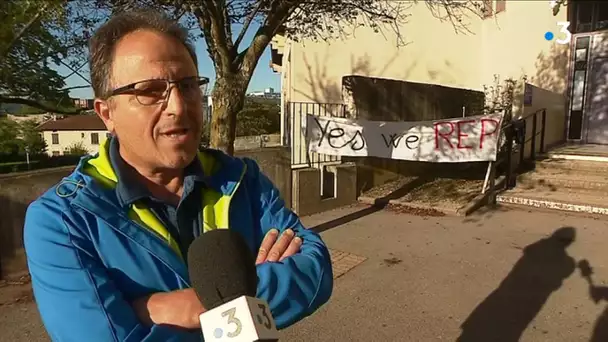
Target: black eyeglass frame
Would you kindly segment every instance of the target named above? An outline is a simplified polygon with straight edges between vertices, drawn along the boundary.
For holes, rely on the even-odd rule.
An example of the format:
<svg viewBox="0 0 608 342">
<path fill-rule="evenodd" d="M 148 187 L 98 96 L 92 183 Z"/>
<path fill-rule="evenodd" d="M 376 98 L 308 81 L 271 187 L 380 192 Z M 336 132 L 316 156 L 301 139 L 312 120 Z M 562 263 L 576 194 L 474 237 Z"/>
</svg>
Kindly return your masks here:
<svg viewBox="0 0 608 342">
<path fill-rule="evenodd" d="M 163 81 L 167 83 L 166 92 L 165 98 L 161 101 L 149 104 L 143 104 L 136 95 L 134 95 L 136 99 L 141 105 L 148 106 L 157 105 L 167 101 L 172 89 L 173 85 L 176 85 L 180 90 L 180 84 L 186 80 L 198 79 L 198 86 L 200 87 L 209 83 L 209 78 L 201 76 L 191 76 L 176 80 L 171 81 L 167 79 L 147 79 L 135 82 L 115 89 L 109 92 L 109 93 L 105 98 L 106 100 L 114 96 L 128 94 L 128 91 L 134 90 L 137 85 L 145 82 L 156 81 Z"/>
</svg>

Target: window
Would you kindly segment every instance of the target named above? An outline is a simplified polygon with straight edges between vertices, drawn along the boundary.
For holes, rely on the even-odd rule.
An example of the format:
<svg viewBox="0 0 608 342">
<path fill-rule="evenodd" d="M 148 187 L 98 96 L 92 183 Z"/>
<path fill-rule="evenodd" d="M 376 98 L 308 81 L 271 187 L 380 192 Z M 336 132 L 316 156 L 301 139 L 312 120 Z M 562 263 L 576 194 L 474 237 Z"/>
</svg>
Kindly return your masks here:
<svg viewBox="0 0 608 342">
<path fill-rule="evenodd" d="M 85 133 L 81 133 L 81 138 L 84 138 L 85 137 Z"/>
<path fill-rule="evenodd" d="M 99 137 L 98 133 L 91 133 L 91 144 L 96 145 L 100 144 L 99 143 Z"/>
<path fill-rule="evenodd" d="M 52 133 L 52 144 L 56 145 L 59 144 L 59 137 L 58 133 Z"/>
<path fill-rule="evenodd" d="M 52 151 L 52 156 L 57 157 L 55 156 L 60 156 L 60 152 L 58 151 Z"/>
<path fill-rule="evenodd" d="M 495 13 L 497 14 L 506 10 L 506 0 L 496 0 L 495 7 Z"/>
<path fill-rule="evenodd" d="M 578 33 L 589 32 L 607 29 L 608 27 L 608 1 L 586 1 L 572 1 L 573 13 L 572 23 L 573 33 Z"/>
</svg>

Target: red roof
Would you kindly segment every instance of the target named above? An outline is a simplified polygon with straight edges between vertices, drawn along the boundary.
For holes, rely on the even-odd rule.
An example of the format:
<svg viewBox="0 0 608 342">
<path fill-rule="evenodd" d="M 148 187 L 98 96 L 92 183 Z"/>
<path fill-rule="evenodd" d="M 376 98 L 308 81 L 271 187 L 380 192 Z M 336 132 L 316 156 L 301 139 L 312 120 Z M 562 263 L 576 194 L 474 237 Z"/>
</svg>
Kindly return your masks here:
<svg viewBox="0 0 608 342">
<path fill-rule="evenodd" d="M 102 131 L 108 130 L 98 115 L 73 115 L 67 117 L 63 119 L 55 120 L 51 120 L 44 123 L 37 128 L 42 131 L 64 131 L 68 130 L 73 131 L 85 131 L 89 130 Z"/>
</svg>

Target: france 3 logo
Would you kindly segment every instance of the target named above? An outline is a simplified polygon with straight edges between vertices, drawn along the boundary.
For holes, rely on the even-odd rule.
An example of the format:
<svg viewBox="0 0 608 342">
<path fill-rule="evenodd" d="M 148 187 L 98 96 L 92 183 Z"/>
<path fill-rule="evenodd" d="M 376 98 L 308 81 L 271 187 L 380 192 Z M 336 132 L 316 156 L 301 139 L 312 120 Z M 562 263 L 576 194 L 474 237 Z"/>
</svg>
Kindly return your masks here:
<svg viewBox="0 0 608 342">
<path fill-rule="evenodd" d="M 570 24 L 569 20 L 564 22 L 557 22 L 556 24 L 559 28 L 558 34 L 562 37 L 555 40 L 556 43 L 562 45 L 567 45 L 570 43 L 572 35 L 569 29 Z M 551 31 L 547 31 L 544 35 L 544 37 L 547 41 L 551 41 L 556 38 L 556 34 Z M 553 0 L 549 2 L 549 4 L 551 9 L 558 5 L 558 1 Z"/>
</svg>

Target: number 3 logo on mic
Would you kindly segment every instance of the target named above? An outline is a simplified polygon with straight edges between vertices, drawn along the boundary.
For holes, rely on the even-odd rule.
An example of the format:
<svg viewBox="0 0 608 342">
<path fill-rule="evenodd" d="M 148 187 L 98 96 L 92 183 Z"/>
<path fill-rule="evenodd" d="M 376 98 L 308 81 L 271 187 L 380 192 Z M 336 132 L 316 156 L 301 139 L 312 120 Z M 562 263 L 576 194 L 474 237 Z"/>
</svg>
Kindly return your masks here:
<svg viewBox="0 0 608 342">
<path fill-rule="evenodd" d="M 223 341 L 242 342 L 265 341 L 278 341 L 279 335 L 267 304 L 263 301 L 257 298 L 245 296 L 240 297 L 204 313 L 200 317 L 201 327 L 205 341 L 215 341 L 219 342 Z"/>
</svg>

